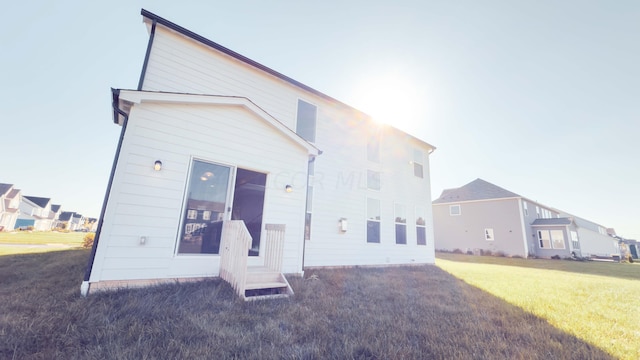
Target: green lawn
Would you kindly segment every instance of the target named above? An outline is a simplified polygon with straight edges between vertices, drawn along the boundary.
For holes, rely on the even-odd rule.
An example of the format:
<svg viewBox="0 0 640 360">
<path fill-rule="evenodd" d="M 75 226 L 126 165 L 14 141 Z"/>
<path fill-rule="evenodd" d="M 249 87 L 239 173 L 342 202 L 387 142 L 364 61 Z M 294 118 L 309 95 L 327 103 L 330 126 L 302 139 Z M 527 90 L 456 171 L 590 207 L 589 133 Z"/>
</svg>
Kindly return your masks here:
<svg viewBox="0 0 640 360">
<path fill-rule="evenodd" d="M 438 253 L 436 265 L 456 277 L 530 313 L 545 319 L 553 326 L 577 337 L 620 358 L 627 359 L 640 359 L 640 316 L 638 309 L 640 298 L 640 265 L 636 263 L 630 264 L 594 262 L 582 262 L 563 260 L 517 259 Z"/>
<path fill-rule="evenodd" d="M 31 232 L 27 231 L 18 231 L 14 232 L 0 232 L 0 244 L 60 244 L 81 246 L 84 236 L 87 234 L 83 232 L 68 232 L 68 233 L 49 231 L 35 231 Z"/>
<path fill-rule="evenodd" d="M 218 279 L 188 284 L 172 284 L 142 289 L 131 289 L 80 297 L 79 289 L 89 254 L 89 250 L 69 250 L 49 253 L 0 256 L 0 358 L 33 359 L 202 359 L 588 359 L 637 358 L 634 348 L 602 345 L 596 341 L 586 340 L 582 330 L 577 334 L 549 321 L 547 311 L 537 316 L 532 310 L 470 285 L 437 267 L 472 278 L 474 271 L 498 284 L 510 284 L 511 273 L 522 272 L 522 277 L 561 284 L 564 280 L 556 275 L 569 272 L 438 259 L 438 266 L 307 270 L 305 278 L 289 277 L 295 295 L 288 299 L 248 302 L 239 300 L 229 285 Z M 566 291 L 554 291 L 545 295 L 555 307 L 587 309 L 591 299 L 581 298 L 582 303 L 565 303 Z M 607 319 L 597 317 L 592 322 L 600 325 L 598 332 L 608 331 L 618 337 L 619 330 L 603 329 L 611 326 Z M 617 277 L 606 277 L 607 281 L 634 282 Z M 618 323 L 618 327 L 634 331 L 634 326 Z M 598 298 L 604 288 L 598 287 L 591 296 Z M 624 340 L 630 343 L 638 335 L 629 334 Z M 535 274 L 551 271 L 545 278 Z M 529 290 L 517 288 L 513 292 L 523 293 Z M 612 338 L 620 346 L 621 337 Z"/>
</svg>

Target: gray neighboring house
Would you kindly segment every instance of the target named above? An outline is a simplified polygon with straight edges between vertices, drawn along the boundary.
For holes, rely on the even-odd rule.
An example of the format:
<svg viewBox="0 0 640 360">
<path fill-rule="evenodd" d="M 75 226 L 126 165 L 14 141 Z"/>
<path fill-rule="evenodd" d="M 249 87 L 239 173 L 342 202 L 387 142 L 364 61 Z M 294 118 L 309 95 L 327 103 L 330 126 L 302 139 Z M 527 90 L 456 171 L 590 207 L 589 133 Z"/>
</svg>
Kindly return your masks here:
<svg viewBox="0 0 640 360">
<path fill-rule="evenodd" d="M 582 257 L 599 256 L 609 257 L 620 254 L 618 241 L 609 235 L 603 226 L 531 200 L 481 179 L 477 179 L 461 187 L 444 190 L 439 198 L 433 201 L 434 233 L 436 250 L 451 250 L 459 249 L 465 252 L 471 251 L 475 253 L 482 251 L 501 252 L 510 256 L 533 256 L 549 258 L 556 255 L 566 257 L 573 255 Z"/>
</svg>

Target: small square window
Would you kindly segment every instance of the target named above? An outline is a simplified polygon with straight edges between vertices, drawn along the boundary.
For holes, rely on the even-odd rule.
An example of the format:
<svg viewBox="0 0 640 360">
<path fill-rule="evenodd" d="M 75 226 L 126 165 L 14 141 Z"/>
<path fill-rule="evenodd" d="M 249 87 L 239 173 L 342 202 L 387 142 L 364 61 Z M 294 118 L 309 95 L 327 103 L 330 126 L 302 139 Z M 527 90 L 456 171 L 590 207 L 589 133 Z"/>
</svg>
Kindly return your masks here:
<svg viewBox="0 0 640 360">
<path fill-rule="evenodd" d="M 486 228 L 485 231 L 485 240 L 489 241 L 493 241 L 494 239 L 494 232 L 493 228 Z"/>
<path fill-rule="evenodd" d="M 450 216 L 456 216 L 461 215 L 461 206 L 459 205 L 450 205 L 449 209 L 450 211 Z"/>
</svg>

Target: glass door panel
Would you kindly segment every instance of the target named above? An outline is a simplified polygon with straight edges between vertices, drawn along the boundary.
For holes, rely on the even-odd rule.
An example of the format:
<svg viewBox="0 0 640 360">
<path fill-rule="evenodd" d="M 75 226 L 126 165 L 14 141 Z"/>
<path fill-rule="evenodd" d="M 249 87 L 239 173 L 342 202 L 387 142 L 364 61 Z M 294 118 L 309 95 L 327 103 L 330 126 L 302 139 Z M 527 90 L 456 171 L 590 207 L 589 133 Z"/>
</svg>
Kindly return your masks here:
<svg viewBox="0 0 640 360">
<path fill-rule="evenodd" d="M 182 225 L 179 239 L 178 254 L 219 254 L 222 225 L 222 221 L 225 220 L 228 206 L 229 184 L 231 176 L 231 167 L 202 161 L 194 160 L 192 165 L 187 192 Z"/>
</svg>

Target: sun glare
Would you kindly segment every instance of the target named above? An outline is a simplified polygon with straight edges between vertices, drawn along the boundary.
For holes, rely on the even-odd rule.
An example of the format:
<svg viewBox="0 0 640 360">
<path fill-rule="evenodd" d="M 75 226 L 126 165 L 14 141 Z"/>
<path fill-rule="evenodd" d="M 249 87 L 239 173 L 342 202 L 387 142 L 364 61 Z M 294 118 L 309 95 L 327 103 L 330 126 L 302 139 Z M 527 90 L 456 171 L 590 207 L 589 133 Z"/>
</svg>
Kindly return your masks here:
<svg viewBox="0 0 640 360">
<path fill-rule="evenodd" d="M 379 76 L 370 78 L 359 86 L 354 97 L 355 101 L 354 106 L 360 110 L 370 115 L 375 120 L 379 122 L 388 124 L 401 129 L 407 130 L 415 126 L 415 122 L 419 121 L 419 110 L 421 102 L 417 89 L 408 78 L 398 73 L 389 73 Z"/>
</svg>

